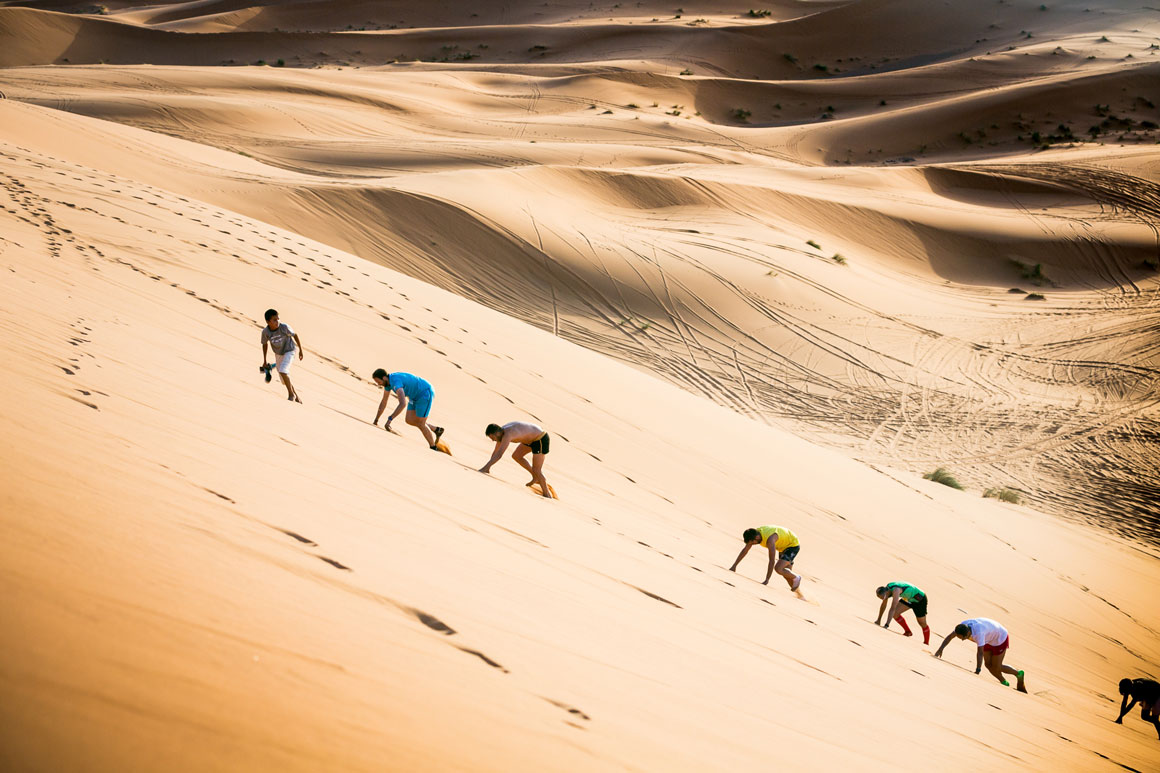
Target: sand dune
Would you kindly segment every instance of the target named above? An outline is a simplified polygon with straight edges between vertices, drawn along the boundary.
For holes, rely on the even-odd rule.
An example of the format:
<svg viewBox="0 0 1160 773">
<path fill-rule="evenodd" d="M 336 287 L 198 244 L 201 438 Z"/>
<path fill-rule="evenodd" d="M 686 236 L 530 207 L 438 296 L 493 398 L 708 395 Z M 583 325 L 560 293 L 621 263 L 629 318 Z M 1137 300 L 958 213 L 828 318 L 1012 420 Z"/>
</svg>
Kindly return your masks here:
<svg viewBox="0 0 1160 773">
<path fill-rule="evenodd" d="M 1160 165 L 1155 13 L 1071 3 L 788 2 L 750 6 L 630 4 L 220 2 L 0 3 L 0 346 L 5 362 L 2 606 L 3 769 L 758 770 L 775 763 L 800 768 L 1152 770 L 1160 745 L 1135 715 L 1114 726 L 1119 677 L 1160 674 L 1154 586 L 1157 570 Z M 972 674 L 973 647 L 956 642 L 941 663 L 918 640 L 872 628 L 875 585 L 898 578 L 926 588 L 937 640 L 968 615 L 996 617 L 1012 630 L 1011 660 L 1029 671 L 1029 697 Z M 396 437 L 372 427 L 376 366 L 428 376 L 454 457 L 430 454 L 409 427 Z M 474 472 L 491 450 L 482 426 L 518 418 L 541 422 L 555 437 L 547 471 L 562 500 L 541 502 L 506 460 L 488 478 Z M 801 534 L 805 600 L 760 581 L 761 556 L 728 573 L 744 527 L 781 522 Z M 306 405 L 293 405 L 257 372 L 259 314 L 273 304 L 302 335 L 307 355 L 292 371 Z M 964 493 L 919 478 L 944 465 L 969 487 Z M 1020 506 L 979 497 L 992 486 L 1019 490 Z"/>
</svg>

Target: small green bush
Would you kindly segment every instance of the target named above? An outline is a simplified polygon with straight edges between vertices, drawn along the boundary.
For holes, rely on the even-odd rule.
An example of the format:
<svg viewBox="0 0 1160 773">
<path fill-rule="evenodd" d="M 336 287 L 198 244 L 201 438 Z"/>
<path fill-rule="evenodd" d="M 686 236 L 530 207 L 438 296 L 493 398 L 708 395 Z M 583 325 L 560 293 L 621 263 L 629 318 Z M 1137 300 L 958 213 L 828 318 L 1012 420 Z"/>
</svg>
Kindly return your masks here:
<svg viewBox="0 0 1160 773">
<path fill-rule="evenodd" d="M 960 490 L 965 490 L 964 486 L 960 484 L 946 468 L 940 467 L 933 471 L 923 476 L 926 479 L 953 488 Z"/>
<path fill-rule="evenodd" d="M 740 122 L 746 122 L 751 115 L 750 111 L 740 108 L 735 108 L 731 114 L 734 119 Z"/>
<path fill-rule="evenodd" d="M 1012 489 L 1005 487 L 1000 488 L 989 488 L 983 493 L 983 497 L 988 498 L 996 498 L 1002 501 L 1015 504 L 1019 504 L 1021 498 L 1018 492 Z"/>
<path fill-rule="evenodd" d="M 821 249 L 820 244 L 813 240 L 807 240 L 806 244 L 816 249 Z"/>
</svg>

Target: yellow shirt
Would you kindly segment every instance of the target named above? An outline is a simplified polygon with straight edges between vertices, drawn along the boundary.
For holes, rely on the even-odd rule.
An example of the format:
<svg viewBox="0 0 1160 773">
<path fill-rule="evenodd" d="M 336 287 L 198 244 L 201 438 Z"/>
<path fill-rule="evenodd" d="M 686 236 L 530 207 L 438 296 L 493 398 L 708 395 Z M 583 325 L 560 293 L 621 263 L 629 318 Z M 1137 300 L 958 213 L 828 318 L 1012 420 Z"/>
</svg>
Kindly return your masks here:
<svg viewBox="0 0 1160 773">
<path fill-rule="evenodd" d="M 779 552 L 791 547 L 799 546 L 799 541 L 795 534 L 791 531 L 782 527 L 776 526 L 762 526 L 757 529 L 761 536 L 761 546 L 768 547 L 768 539 L 775 534 L 776 538 L 774 547 Z"/>
</svg>

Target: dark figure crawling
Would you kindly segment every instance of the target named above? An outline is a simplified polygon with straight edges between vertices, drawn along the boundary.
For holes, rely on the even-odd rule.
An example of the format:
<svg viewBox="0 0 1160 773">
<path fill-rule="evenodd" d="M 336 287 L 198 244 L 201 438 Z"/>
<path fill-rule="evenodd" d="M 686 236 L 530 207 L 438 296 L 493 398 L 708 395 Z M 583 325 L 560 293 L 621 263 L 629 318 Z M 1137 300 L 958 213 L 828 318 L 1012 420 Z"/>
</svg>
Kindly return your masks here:
<svg viewBox="0 0 1160 773">
<path fill-rule="evenodd" d="M 1119 691 L 1123 698 L 1120 712 L 1115 722 L 1120 725 L 1124 716 L 1139 702 L 1141 706 L 1141 719 L 1152 723 L 1157 729 L 1158 739 L 1160 739 L 1160 683 L 1153 680 L 1140 678 L 1136 679 L 1130 679 L 1124 678 L 1119 683 Z"/>
</svg>

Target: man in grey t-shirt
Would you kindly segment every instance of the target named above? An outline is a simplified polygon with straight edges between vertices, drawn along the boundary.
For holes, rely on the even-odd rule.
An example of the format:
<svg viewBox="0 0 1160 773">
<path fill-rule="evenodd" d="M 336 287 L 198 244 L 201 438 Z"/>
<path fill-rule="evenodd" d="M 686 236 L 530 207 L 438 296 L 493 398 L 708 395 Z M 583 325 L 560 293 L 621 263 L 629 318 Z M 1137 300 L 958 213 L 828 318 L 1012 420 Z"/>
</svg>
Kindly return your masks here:
<svg viewBox="0 0 1160 773">
<path fill-rule="evenodd" d="M 288 392 L 288 400 L 302 403 L 289 377 L 289 370 L 296 351 L 300 360 L 304 354 L 299 336 L 288 325 L 280 322 L 278 312 L 272 308 L 265 311 L 266 326 L 262 328 L 261 339 L 263 358 L 262 370 L 267 371 L 271 366 L 267 364 L 267 348 L 273 348 L 276 368 Z"/>
</svg>

